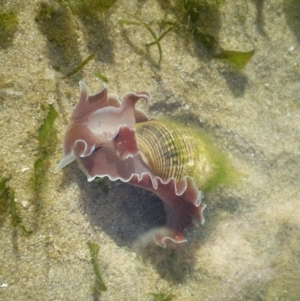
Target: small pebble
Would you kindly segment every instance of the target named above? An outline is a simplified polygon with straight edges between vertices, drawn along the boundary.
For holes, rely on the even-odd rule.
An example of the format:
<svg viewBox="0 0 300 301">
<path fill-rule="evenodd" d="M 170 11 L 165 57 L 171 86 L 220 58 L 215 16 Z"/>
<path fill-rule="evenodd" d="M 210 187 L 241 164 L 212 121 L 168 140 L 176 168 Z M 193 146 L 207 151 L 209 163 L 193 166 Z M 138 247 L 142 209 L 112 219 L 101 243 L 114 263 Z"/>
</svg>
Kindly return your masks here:
<svg viewBox="0 0 300 301">
<path fill-rule="evenodd" d="M 29 202 L 25 200 L 21 202 L 21 203 L 24 208 L 27 208 L 29 206 Z"/>
</svg>

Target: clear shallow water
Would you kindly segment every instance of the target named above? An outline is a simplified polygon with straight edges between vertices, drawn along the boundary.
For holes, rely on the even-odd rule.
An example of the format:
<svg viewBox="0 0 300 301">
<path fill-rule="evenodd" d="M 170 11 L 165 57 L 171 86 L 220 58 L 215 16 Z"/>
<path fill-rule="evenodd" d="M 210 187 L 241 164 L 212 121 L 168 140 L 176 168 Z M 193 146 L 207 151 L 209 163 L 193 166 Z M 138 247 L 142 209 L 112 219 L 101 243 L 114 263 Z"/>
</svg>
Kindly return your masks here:
<svg viewBox="0 0 300 301">
<path fill-rule="evenodd" d="M 119 26 L 118 19 L 131 19 L 125 12 L 133 13 L 138 10 L 140 16 L 159 33 L 159 27 L 150 21 L 163 19 L 165 12 L 159 2 L 119 2 L 100 17 L 76 17 L 69 11 L 55 6 L 54 15 L 40 19 L 39 0 L 28 3 L 4 1 L 0 7 L 6 12 L 13 11 L 18 19 L 17 28 L 8 35 L 0 50 L 1 168 L 4 176 L 11 176 L 9 186 L 15 191 L 16 207 L 24 225 L 34 232 L 27 237 L 20 229 L 12 227 L 9 213 L 1 217 L 1 237 L 0 300 L 93 300 L 94 275 L 87 244 L 90 240 L 100 245 L 98 261 L 107 290 L 99 299 L 104 300 L 152 300 L 148 293 L 171 292 L 177 300 L 299 300 L 299 240 L 300 213 L 298 204 L 299 196 L 299 60 L 298 4 L 294 1 L 248 2 L 248 11 L 244 2 L 226 3 L 211 11 L 204 23 L 205 30 L 216 37 L 221 48 L 228 50 L 248 51 L 255 48 L 255 54 L 244 70 L 236 71 L 213 59 L 206 48 L 197 43 L 182 30 L 169 32 L 161 41 L 162 57 L 160 68 L 156 67 L 159 57 L 158 49 L 154 46 L 147 52 L 143 44 L 152 41 L 152 37 L 143 26 Z M 246 175 L 238 187 L 220 189 L 205 195 L 205 225 L 185 232 L 189 243 L 164 249 L 151 245 L 136 251 L 133 244 L 141 234 L 164 221 L 163 207 L 159 200 L 146 192 L 121 183 L 111 183 L 109 193 L 105 194 L 95 183 L 89 183 L 75 164 L 58 173 L 53 172 L 61 157 L 61 144 L 65 126 L 79 95 L 78 80 L 83 78 L 94 92 L 101 86 L 96 72 L 102 72 L 109 80 L 109 92 L 121 95 L 130 90 L 149 90 L 153 97 L 148 113 L 154 117 L 180 119 L 190 126 L 203 128 L 215 139 L 215 144 L 228 155 L 233 165 Z M 31 184 L 34 163 L 40 155 L 37 131 L 47 112 L 47 104 L 53 104 L 60 116 L 55 121 L 49 167 L 45 173 L 45 180 L 38 193 L 33 191 Z M 66 79 L 60 78 L 92 53 L 96 55 L 78 74 Z M 173 21 L 177 13 L 169 9 L 167 17 Z"/>
</svg>

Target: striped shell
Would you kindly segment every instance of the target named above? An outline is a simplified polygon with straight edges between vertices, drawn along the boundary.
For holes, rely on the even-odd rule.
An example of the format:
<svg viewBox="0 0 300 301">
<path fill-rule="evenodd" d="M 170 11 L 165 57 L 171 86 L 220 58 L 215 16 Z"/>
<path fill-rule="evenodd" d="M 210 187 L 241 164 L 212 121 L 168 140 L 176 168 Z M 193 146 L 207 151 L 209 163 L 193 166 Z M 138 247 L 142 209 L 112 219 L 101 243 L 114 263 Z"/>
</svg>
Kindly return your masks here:
<svg viewBox="0 0 300 301">
<path fill-rule="evenodd" d="M 178 183 L 183 177 L 188 176 L 194 178 L 197 186 L 201 187 L 206 184 L 212 174 L 214 166 L 211 162 L 208 151 L 206 150 L 204 142 L 200 139 L 198 135 L 191 130 L 187 130 L 175 124 L 162 121 L 150 121 L 136 124 L 136 134 L 138 145 L 140 149 L 142 158 L 147 165 L 151 168 L 154 175 L 166 180 L 174 177 Z"/>
</svg>

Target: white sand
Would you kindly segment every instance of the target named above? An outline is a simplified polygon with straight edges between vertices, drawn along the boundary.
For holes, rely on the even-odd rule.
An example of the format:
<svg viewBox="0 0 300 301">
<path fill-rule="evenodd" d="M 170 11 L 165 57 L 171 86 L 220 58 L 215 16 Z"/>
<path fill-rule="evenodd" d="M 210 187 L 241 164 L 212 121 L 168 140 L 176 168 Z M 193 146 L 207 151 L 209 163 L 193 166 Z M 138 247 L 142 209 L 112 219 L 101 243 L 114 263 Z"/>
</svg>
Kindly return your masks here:
<svg viewBox="0 0 300 301">
<path fill-rule="evenodd" d="M 165 13 L 155 1 L 117 1 L 116 5 L 97 22 L 84 22 L 68 13 L 64 14 L 61 30 L 68 33 L 66 48 L 56 49 L 48 40 L 51 34 L 35 21 L 39 1 L 5 1 L 0 6 L 7 11 L 13 10 L 18 14 L 19 26 L 10 48 L 0 48 L 0 124 L 1 132 L 0 165 L 4 173 L 12 176 L 9 184 L 15 191 L 18 209 L 26 227 L 34 231 L 30 237 L 11 227 L 9 216 L 1 222 L 0 261 L 0 300 L 93 300 L 92 288 L 95 279 L 86 242 L 91 241 L 100 244 L 99 265 L 108 290 L 98 299 L 103 301 L 114 300 L 152 300 L 148 293 L 169 292 L 175 295 L 174 300 L 194 301 L 205 300 L 299 300 L 300 293 L 299 234 L 300 227 L 299 190 L 300 168 L 300 55 L 299 12 L 297 22 L 297 1 L 267 0 L 258 12 L 260 1 L 248 1 L 248 12 L 244 0 L 228 1 L 221 5 L 211 32 L 217 36 L 221 47 L 230 50 L 247 51 L 255 49 L 256 53 L 248 65 L 240 72 L 235 72 L 219 61 L 209 59 L 204 48 L 174 32 L 168 33 L 161 42 L 163 57 L 160 69 L 155 67 L 158 57 L 157 46 L 150 47 L 150 57 L 143 45 L 153 39 L 143 26 L 119 26 L 117 20 L 131 18 L 125 12 L 134 13 L 140 4 L 139 14 L 146 22 L 163 19 Z M 132 247 L 135 239 L 154 225 L 153 219 L 163 220 L 162 205 L 155 197 L 141 190 L 119 183 L 111 183 L 107 196 L 93 183 L 88 183 L 75 163 L 55 175 L 54 168 L 61 158 L 64 128 L 79 95 L 78 80 L 83 79 L 94 92 L 102 85 L 95 75 L 96 71 L 105 74 L 109 80 L 109 92 L 121 95 L 128 91 L 148 90 L 154 95 L 148 113 L 155 117 L 184 118 L 193 126 L 201 126 L 215 138 L 216 145 L 226 153 L 235 167 L 247 175 L 238 188 L 223 188 L 206 195 L 205 225 L 187 231 L 188 243 L 172 248 L 162 249 L 152 244 L 136 253 Z M 59 143 L 51 159 L 51 166 L 46 175 L 47 182 L 39 195 L 33 193 L 29 183 L 37 153 L 36 133 L 46 113 L 40 104 L 53 104 L 59 113 L 55 126 Z M 52 68 L 59 65 L 63 72 L 68 72 L 94 51 L 97 55 L 80 73 L 69 79 L 61 79 L 62 74 Z"/>
</svg>

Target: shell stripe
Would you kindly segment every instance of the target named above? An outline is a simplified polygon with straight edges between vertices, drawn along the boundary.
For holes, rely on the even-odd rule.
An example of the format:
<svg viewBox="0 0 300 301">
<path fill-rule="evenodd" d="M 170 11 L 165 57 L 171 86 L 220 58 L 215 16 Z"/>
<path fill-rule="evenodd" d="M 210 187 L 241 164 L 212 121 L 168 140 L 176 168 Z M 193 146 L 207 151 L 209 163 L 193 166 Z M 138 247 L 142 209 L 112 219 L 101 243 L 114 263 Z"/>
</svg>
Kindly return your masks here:
<svg viewBox="0 0 300 301">
<path fill-rule="evenodd" d="M 178 181 L 184 177 L 193 166 L 188 166 L 188 163 L 196 161 L 195 155 L 196 145 L 194 137 L 185 131 L 176 129 L 176 131 L 169 125 L 165 125 L 157 121 L 151 121 L 137 126 L 137 132 L 136 130 L 138 144 L 141 150 L 142 154 L 146 159 L 147 163 L 151 168 L 156 176 L 166 179 L 173 177 Z"/>
</svg>

